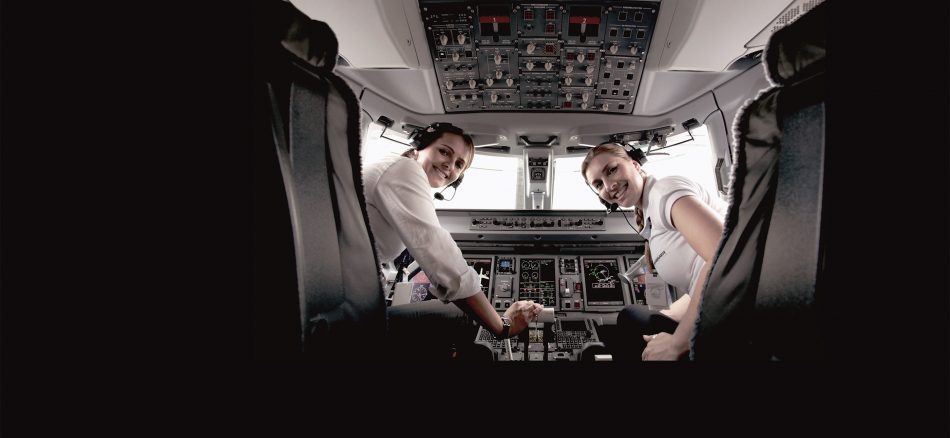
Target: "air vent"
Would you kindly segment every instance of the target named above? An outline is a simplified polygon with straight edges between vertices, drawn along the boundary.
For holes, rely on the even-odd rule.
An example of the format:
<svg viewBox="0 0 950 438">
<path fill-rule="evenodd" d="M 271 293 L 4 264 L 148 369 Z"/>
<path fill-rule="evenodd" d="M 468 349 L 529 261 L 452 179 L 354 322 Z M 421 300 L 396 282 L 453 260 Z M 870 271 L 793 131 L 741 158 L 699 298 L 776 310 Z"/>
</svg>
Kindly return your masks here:
<svg viewBox="0 0 950 438">
<path fill-rule="evenodd" d="M 766 45 L 770 36 L 776 31 L 784 27 L 793 22 L 802 15 L 806 13 L 818 5 L 824 2 L 824 0 L 796 0 L 791 4 L 772 22 L 768 25 L 746 44 L 745 48 L 761 47 Z"/>
</svg>

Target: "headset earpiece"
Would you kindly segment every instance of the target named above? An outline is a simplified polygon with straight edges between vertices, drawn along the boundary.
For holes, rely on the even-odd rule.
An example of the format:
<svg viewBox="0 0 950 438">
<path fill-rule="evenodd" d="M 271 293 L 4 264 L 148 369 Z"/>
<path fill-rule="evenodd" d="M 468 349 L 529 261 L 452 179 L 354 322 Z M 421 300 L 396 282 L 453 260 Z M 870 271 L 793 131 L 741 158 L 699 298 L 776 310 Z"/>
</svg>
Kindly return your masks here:
<svg viewBox="0 0 950 438">
<path fill-rule="evenodd" d="M 452 188 L 457 190 L 458 186 L 462 183 L 464 176 L 464 174 L 461 174 L 454 182 L 449 185 Z"/>
<path fill-rule="evenodd" d="M 627 149 L 627 153 L 630 158 L 637 162 L 642 166 L 647 160 L 645 153 L 639 148 L 633 147 L 628 150 Z"/>
</svg>

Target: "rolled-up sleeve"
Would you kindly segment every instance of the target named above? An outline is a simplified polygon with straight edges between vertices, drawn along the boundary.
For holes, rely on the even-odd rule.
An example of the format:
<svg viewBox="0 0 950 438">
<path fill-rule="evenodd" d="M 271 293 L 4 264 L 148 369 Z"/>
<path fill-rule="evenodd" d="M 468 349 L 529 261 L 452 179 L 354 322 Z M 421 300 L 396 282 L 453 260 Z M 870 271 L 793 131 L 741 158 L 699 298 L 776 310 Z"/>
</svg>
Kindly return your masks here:
<svg viewBox="0 0 950 438">
<path fill-rule="evenodd" d="M 380 213 L 394 228 L 410 253 L 419 264 L 428 277 L 433 286 L 430 291 L 443 302 L 450 302 L 469 297 L 480 292 L 480 280 L 477 273 L 466 264 L 461 252 L 448 231 L 441 227 L 433 204 L 431 190 L 421 168 L 416 161 L 405 159 L 393 164 L 381 177 L 376 187 Z"/>
</svg>

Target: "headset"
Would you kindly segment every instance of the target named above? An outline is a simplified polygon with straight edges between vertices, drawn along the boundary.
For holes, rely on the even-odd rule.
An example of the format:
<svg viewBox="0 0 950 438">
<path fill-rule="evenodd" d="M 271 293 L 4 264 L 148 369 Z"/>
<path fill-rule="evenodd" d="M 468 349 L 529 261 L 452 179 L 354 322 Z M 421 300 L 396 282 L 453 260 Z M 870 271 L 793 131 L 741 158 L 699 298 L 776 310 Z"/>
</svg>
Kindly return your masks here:
<svg viewBox="0 0 950 438">
<path fill-rule="evenodd" d="M 626 152 L 629 157 L 640 164 L 641 166 L 647 162 L 646 154 L 640 149 L 635 147 L 629 149 L 620 143 L 614 142 L 604 142 L 597 146 L 608 144 L 616 144 L 621 146 Z M 605 200 L 595 191 L 593 192 L 597 195 L 599 202 L 606 207 L 609 213 L 616 212 L 619 208 L 619 204 L 615 203 L 611 203 Z M 593 188 L 591 188 L 592 192 Z"/>
<path fill-rule="evenodd" d="M 464 138 L 466 135 L 462 129 L 446 122 L 437 122 L 425 127 L 415 128 L 410 134 L 408 138 L 411 140 L 411 144 L 415 150 L 422 150 L 446 133 L 456 134 Z M 458 187 L 463 181 L 464 173 L 453 182 L 434 195 L 435 200 L 446 200 L 442 193 L 450 187 L 454 189 L 452 197 L 447 200 L 451 201 L 454 197 Z"/>
</svg>

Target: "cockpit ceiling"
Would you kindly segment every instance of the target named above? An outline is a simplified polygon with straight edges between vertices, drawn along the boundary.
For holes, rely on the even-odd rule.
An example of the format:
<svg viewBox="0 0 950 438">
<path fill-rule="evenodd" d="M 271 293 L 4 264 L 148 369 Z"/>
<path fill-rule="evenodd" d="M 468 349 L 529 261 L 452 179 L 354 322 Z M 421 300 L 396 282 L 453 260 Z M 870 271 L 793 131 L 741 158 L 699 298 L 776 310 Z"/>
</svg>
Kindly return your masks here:
<svg viewBox="0 0 950 438">
<path fill-rule="evenodd" d="M 729 68 L 737 60 L 764 47 L 749 44 L 764 40 L 757 38 L 793 2 L 789 0 L 664 0 L 653 2 L 608 1 L 510 2 L 420 0 L 292 0 L 295 5 L 312 18 L 328 22 L 338 37 L 341 55 L 349 66 L 340 68 L 341 74 L 359 85 L 376 91 L 412 112 L 422 114 L 505 111 L 552 112 L 588 112 L 659 116 L 684 104 L 742 72 Z"/>
</svg>

